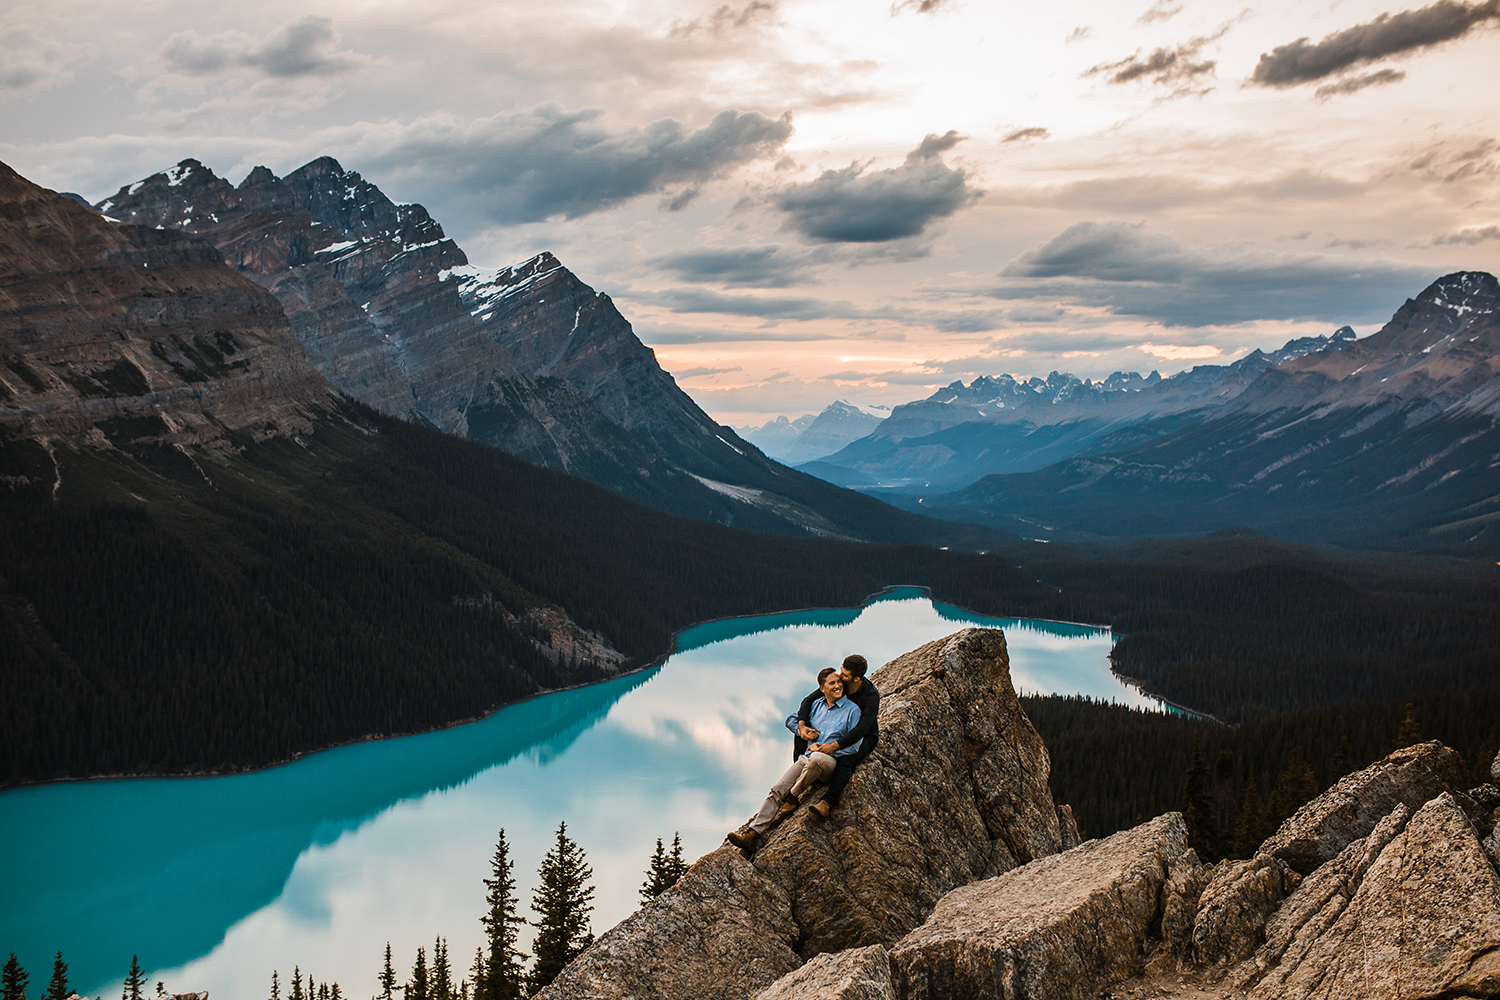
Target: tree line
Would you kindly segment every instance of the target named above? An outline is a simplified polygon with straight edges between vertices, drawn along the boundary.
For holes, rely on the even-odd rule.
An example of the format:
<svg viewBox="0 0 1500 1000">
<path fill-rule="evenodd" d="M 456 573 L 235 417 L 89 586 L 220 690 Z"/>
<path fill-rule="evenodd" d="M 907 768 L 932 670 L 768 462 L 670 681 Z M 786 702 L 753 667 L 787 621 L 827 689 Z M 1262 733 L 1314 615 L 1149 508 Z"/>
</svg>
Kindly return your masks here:
<svg viewBox="0 0 1500 1000">
<path fill-rule="evenodd" d="M 1057 802 L 1069 804 L 1086 836 L 1106 836 L 1171 810 L 1182 810 L 1204 861 L 1247 856 L 1301 805 L 1345 775 L 1374 763 L 1396 748 L 1434 738 L 1461 753 L 1477 785 L 1487 781 L 1491 761 L 1500 750 L 1500 692 L 1473 690 L 1464 692 L 1433 692 L 1407 700 L 1336 706 L 1273 715 L 1232 726 L 1184 714 L 1146 711 L 1080 697 L 1024 696 L 1021 704 L 1046 744 L 1051 764 L 1050 785 Z"/>
<path fill-rule="evenodd" d="M 533 922 L 519 915 L 511 854 L 503 827 L 499 832 L 486 887 L 485 910 L 480 920 L 485 929 L 486 945 L 477 951 L 467 978 L 458 978 L 450 965 L 446 938 L 436 937 L 430 962 L 425 947 L 418 946 L 410 977 L 401 981 L 394 969 L 391 945 L 386 942 L 375 1000 L 487 1000 L 523 1000 L 551 983 L 568 963 L 594 942 L 589 916 L 593 908 L 592 869 L 581 846 L 567 835 L 565 822 L 560 822 L 553 845 L 540 864 L 530 909 L 538 916 Z M 644 903 L 673 887 L 688 869 L 679 835 L 675 833 L 669 850 L 658 837 L 639 894 Z M 337 981 L 319 983 L 296 966 L 284 998 L 278 969 L 272 971 L 268 1000 L 344 1000 L 345 994 Z M 28 1000 L 29 977 L 13 951 L 0 971 L 0 1000 Z M 38 1000 L 65 1000 L 76 995 L 69 989 L 67 966 L 60 951 L 56 953 L 51 980 Z M 122 988 L 122 1000 L 146 1000 L 144 972 L 134 954 Z M 518 928 L 528 923 L 535 927 L 534 957 L 520 952 Z M 164 982 L 156 983 L 156 997 L 167 996 Z M 526 958 L 535 957 L 530 969 L 525 968 Z"/>
</svg>

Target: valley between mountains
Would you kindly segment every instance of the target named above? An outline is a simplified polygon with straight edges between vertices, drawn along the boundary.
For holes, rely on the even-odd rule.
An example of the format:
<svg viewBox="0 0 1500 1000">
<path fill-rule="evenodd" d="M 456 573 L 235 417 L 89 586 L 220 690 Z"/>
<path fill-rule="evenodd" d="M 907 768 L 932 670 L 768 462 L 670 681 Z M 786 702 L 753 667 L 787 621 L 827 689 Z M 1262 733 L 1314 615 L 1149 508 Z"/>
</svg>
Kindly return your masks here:
<svg viewBox="0 0 1500 1000">
<path fill-rule="evenodd" d="M 1325 736 L 1348 724 L 1359 754 L 1379 751 L 1375 730 L 1413 698 L 1467 757 L 1494 743 L 1493 668 L 1500 641 L 1495 582 L 1480 563 L 1329 553 L 1237 526 L 1199 539 L 1099 542 L 1138 530 L 1209 531 L 1187 509 L 1200 473 L 1134 475 L 1141 458 L 1074 459 L 1038 472 L 1031 492 L 981 479 L 970 503 L 909 496 L 910 512 L 783 466 L 708 416 L 664 373 L 612 303 L 547 254 L 498 271 L 475 268 L 420 206 L 396 205 L 357 174 L 324 157 L 280 178 L 260 167 L 234 186 L 194 159 L 139 181 L 92 207 L 0 171 L 0 636 L 8 653 L 0 694 L 15 710 L 0 740 L 0 783 L 115 774 L 207 773 L 251 769 L 339 743 L 447 726 L 539 692 L 599 680 L 658 661 L 680 629 L 708 619 L 805 607 L 852 606 L 889 584 L 915 585 L 976 612 L 1111 624 L 1115 669 L 1157 694 L 1228 722 L 1266 721 Z M 1293 477 L 1305 467 L 1285 461 L 1244 496 L 1328 498 L 1291 527 L 1427 553 L 1483 551 L 1491 542 L 1493 410 L 1481 372 L 1492 360 L 1494 278 L 1463 274 L 1422 295 L 1376 338 L 1315 338 L 1222 372 L 1093 387 L 1057 380 L 1050 407 L 1129 406 L 1139 422 L 1074 442 L 1118 441 L 1132 432 L 1179 456 L 1213 451 L 1191 435 L 1241 434 L 1234 461 L 1260 469 L 1297 450 L 1306 427 L 1331 442 L 1314 457 L 1360 471 L 1400 447 L 1416 473 L 1344 508 L 1348 476 Z M 990 417 L 990 392 L 1035 415 L 1042 393 L 997 378 L 898 409 L 865 442 L 954 414 Z M 1154 784 L 1141 801 L 1125 776 L 1090 803 L 1105 824 L 1164 794 Z M 1089 782 L 1080 741 L 1057 732 L 1058 780 Z M 1077 525 L 1072 546 L 1034 542 L 1042 506 L 1057 539 Z M 1009 426 L 962 418 L 936 433 Z M 874 417 L 851 409 L 828 440 Z M 1154 735 L 1163 761 L 1180 752 L 1174 737 Z M 1416 454 L 1457 443 L 1425 466 Z"/>
</svg>

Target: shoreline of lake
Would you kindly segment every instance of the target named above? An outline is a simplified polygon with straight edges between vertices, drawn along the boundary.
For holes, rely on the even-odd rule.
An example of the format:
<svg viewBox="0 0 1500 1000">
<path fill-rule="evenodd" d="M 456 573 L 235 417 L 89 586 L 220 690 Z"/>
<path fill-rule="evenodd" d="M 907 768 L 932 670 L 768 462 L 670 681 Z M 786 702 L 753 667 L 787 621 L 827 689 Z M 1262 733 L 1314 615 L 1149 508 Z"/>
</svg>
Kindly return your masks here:
<svg viewBox="0 0 1500 1000">
<path fill-rule="evenodd" d="M 345 747 L 440 732 L 484 721 L 500 711 L 547 695 L 583 689 L 660 667 L 669 658 L 680 650 L 680 638 L 692 630 L 717 623 L 779 615 L 791 615 L 822 611 L 859 611 L 893 592 L 910 590 L 919 592 L 935 604 L 940 603 L 978 617 L 997 617 L 945 601 L 939 602 L 925 585 L 899 584 L 887 586 L 867 596 L 858 604 L 851 607 L 809 607 L 714 618 L 693 623 L 673 633 L 671 648 L 646 664 L 594 681 L 565 687 L 540 689 L 524 697 L 493 706 L 482 714 L 426 728 L 387 734 L 370 734 L 297 752 L 289 757 L 260 765 L 236 769 L 180 772 L 134 772 L 62 777 L 36 781 L 26 780 L 0 786 L 0 795 L 13 790 L 63 784 L 158 779 L 204 779 L 254 774 L 287 766 L 314 755 Z M 1146 689 L 1136 679 L 1114 674 L 1144 695 L 1191 715 L 1212 718 L 1164 699 Z M 1050 619 L 1025 618 L 1031 620 L 1109 631 L 1109 626 Z"/>
</svg>

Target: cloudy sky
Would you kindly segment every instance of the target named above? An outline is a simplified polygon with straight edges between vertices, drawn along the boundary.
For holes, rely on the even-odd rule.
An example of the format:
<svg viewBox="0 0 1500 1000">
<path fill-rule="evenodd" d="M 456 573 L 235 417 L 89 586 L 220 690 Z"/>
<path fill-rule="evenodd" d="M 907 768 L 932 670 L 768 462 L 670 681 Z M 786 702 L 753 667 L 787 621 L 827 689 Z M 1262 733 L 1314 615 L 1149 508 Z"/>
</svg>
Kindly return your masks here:
<svg viewBox="0 0 1500 1000">
<path fill-rule="evenodd" d="M 616 301 L 646 343 L 710 413 L 734 425 L 818 410 L 835 398 L 890 405 L 981 374 L 1106 376 L 1115 370 L 1168 373 L 1349 324 L 1366 336 L 1435 277 L 1456 269 L 1500 271 L 1500 1 L 1402 6 L 1400 0 L 1003 3 L 974 0 L 740 0 L 724 6 L 690 0 L 577 0 L 421 3 L 396 0 L 8 2 L 0 33 L 0 158 L 39 183 L 96 199 L 191 155 L 236 183 L 257 163 L 282 174 L 319 155 L 332 155 L 400 201 L 423 202 L 478 265 L 503 266 L 546 248 Z"/>
</svg>

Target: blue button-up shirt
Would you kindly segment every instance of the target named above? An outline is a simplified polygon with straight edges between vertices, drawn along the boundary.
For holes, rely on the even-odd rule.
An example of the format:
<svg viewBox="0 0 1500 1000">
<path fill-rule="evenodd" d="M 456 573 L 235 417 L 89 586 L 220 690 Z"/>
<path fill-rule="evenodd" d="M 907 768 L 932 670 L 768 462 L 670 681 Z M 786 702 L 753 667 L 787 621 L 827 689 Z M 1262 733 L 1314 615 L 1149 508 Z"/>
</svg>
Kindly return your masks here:
<svg viewBox="0 0 1500 1000">
<path fill-rule="evenodd" d="M 831 706 L 821 694 L 813 702 L 810 713 L 810 725 L 820 733 L 816 743 L 840 741 L 843 735 L 851 731 L 859 722 L 861 715 L 859 707 L 848 697 L 842 697 Z M 833 757 L 841 757 L 857 752 L 862 739 L 849 746 L 842 746 L 834 752 Z M 793 733 L 797 732 L 798 717 L 794 714 L 787 717 L 785 724 Z"/>
</svg>

